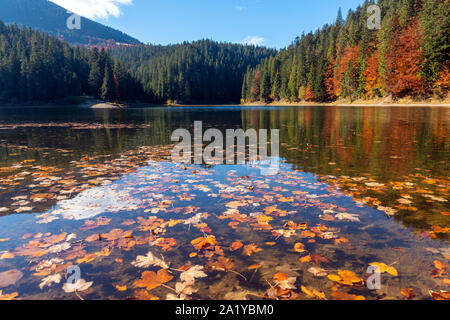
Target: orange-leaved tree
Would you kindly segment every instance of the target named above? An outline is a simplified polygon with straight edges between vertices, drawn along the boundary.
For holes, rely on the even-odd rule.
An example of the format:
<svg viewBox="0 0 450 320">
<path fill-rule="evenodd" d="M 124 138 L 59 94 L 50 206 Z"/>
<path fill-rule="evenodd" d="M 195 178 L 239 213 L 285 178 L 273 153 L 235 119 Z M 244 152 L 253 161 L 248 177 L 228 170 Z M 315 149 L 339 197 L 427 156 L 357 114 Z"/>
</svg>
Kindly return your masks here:
<svg viewBox="0 0 450 320">
<path fill-rule="evenodd" d="M 396 31 L 390 42 L 389 50 L 385 54 L 387 70 L 385 82 L 387 89 L 394 97 L 402 97 L 408 95 L 418 95 L 424 93 L 424 80 L 421 76 L 421 66 L 424 60 L 423 52 L 421 48 L 421 44 L 423 37 L 423 33 L 418 18 L 414 17 L 409 20 L 406 28 L 402 31 Z"/>
</svg>

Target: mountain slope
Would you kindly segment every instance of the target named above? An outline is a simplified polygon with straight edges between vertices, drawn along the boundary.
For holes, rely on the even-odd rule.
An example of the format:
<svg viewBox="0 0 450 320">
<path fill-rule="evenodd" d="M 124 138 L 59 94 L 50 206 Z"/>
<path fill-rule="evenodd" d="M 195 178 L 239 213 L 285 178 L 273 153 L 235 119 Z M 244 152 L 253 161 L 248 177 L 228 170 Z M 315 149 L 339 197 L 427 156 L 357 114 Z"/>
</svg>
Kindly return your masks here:
<svg viewBox="0 0 450 320">
<path fill-rule="evenodd" d="M 264 59 L 274 56 L 277 52 L 268 48 L 226 43 L 221 43 L 210 40 L 201 40 L 196 42 L 165 46 L 137 46 L 126 48 L 119 48 L 111 50 L 111 54 L 122 61 L 133 76 L 141 82 L 148 94 L 153 96 L 157 102 L 165 102 L 169 100 L 176 100 L 181 103 L 189 104 L 194 103 L 206 104 L 235 103 L 239 102 L 241 91 L 241 86 L 244 75 L 249 68 L 254 68 Z"/>
<path fill-rule="evenodd" d="M 81 29 L 68 30 L 67 25 L 67 19 L 72 15 L 67 10 L 53 3 L 46 0 L 0 0 L 0 20 L 8 24 L 13 23 L 20 25 L 27 26 L 45 32 L 63 39 L 71 43 L 78 44 L 102 45 L 113 39 L 116 43 L 128 44 L 139 44 L 139 41 L 122 32 L 85 18 L 81 17 Z"/>
</svg>

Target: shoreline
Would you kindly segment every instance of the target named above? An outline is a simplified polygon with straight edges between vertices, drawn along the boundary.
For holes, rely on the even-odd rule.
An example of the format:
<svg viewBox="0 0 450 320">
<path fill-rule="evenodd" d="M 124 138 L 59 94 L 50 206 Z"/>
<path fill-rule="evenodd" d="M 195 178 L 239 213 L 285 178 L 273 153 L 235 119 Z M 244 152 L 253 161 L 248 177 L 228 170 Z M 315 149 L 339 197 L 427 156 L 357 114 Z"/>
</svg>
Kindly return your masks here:
<svg viewBox="0 0 450 320">
<path fill-rule="evenodd" d="M 281 107 L 292 106 L 299 106 L 303 107 L 305 106 L 338 107 L 450 107 L 450 101 L 434 102 L 426 102 L 428 101 L 410 103 L 400 102 L 388 102 L 356 101 L 352 103 L 338 102 L 325 102 L 321 103 L 315 102 L 291 102 L 281 101 L 279 102 L 275 102 L 269 103 L 259 102 L 245 103 L 240 105 L 245 106 L 277 106 Z"/>
</svg>

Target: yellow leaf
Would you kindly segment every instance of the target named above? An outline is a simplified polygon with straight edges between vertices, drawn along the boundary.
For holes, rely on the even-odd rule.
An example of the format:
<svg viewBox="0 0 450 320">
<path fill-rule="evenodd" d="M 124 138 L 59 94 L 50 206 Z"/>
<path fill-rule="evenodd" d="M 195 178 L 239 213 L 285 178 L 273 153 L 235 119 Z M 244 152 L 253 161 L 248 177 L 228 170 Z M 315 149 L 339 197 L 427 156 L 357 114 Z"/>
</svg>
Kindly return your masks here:
<svg viewBox="0 0 450 320">
<path fill-rule="evenodd" d="M 115 287 L 118 291 L 122 292 L 127 290 L 127 286 L 126 285 L 122 286 L 118 285 L 115 285 Z"/>
<path fill-rule="evenodd" d="M 393 266 L 389 266 L 383 263 L 374 262 L 369 265 L 377 267 L 380 269 L 380 273 L 384 273 L 386 272 L 394 276 L 398 276 L 398 272 L 397 271 Z"/>
</svg>

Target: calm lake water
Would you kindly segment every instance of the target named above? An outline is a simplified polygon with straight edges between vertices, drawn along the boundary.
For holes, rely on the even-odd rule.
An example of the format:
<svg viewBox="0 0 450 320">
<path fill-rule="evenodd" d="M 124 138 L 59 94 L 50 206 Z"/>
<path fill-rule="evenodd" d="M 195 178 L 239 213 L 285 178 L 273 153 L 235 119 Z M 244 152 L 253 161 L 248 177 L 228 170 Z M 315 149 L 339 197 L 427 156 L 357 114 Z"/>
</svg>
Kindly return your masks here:
<svg viewBox="0 0 450 320">
<path fill-rule="evenodd" d="M 430 290 L 439 295 L 448 290 L 450 211 L 449 196 L 450 108 L 410 107 L 195 107 L 106 110 L 71 107 L 0 108 L 0 291 L 0 298 L 35 299 L 346 299 L 431 299 Z M 171 133 L 178 128 L 193 130 L 194 121 L 203 121 L 204 129 L 280 129 L 281 165 L 277 175 L 262 175 L 260 169 L 252 165 L 184 166 L 170 161 Z M 371 291 L 367 286 L 373 279 L 367 268 L 375 263 L 382 271 L 379 289 Z"/>
</svg>

